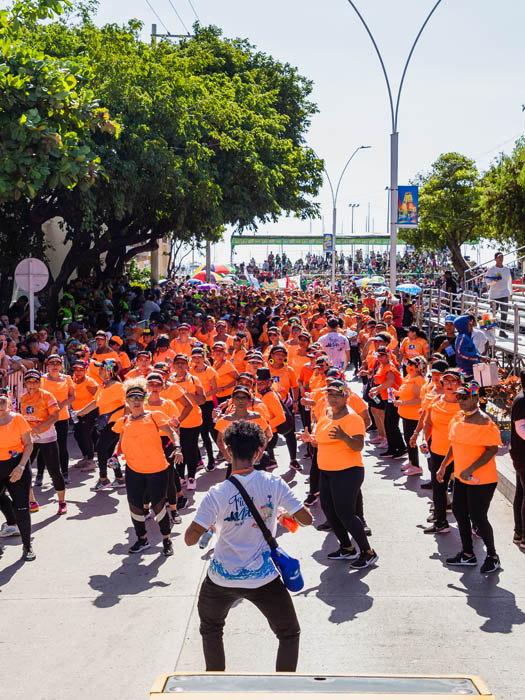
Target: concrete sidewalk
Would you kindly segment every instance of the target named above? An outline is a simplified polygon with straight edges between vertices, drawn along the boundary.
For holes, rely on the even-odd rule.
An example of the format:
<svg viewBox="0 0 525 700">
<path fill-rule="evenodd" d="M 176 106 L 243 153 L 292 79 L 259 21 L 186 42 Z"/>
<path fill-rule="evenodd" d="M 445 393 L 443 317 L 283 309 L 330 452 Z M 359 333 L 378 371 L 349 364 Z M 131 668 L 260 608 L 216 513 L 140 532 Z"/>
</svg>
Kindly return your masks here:
<svg viewBox="0 0 525 700">
<path fill-rule="evenodd" d="M 29 695 L 40 700 L 145 699 L 155 675 L 173 670 L 203 670 L 203 661 L 196 608 L 199 585 L 206 571 L 209 551 L 185 548 L 182 535 L 196 509 L 193 502 L 184 512 L 184 522 L 173 532 L 175 557 L 163 558 L 156 524 L 147 522 L 153 547 L 141 555 L 129 555 L 126 548 L 134 540 L 124 492 L 93 493 L 96 475 L 72 469 L 73 485 L 68 491 L 69 515 L 56 517 L 56 499 L 47 476 L 38 498 L 42 509 L 33 517 L 35 563 L 21 563 L 19 538 L 4 539 L 5 552 L 0 562 L 0 594 L 2 697 L 23 700 Z M 428 492 L 420 490 L 418 477 L 400 477 L 399 462 L 380 461 L 372 446 L 365 447 L 366 478 L 364 488 L 365 514 L 374 534 L 370 540 L 380 555 L 377 567 L 363 571 L 352 570 L 348 561 L 329 562 L 325 557 L 336 545 L 334 536 L 310 528 L 280 537 L 284 548 L 301 559 L 306 588 L 294 597 L 303 632 L 299 668 L 303 672 L 470 673 L 481 675 L 499 700 L 523 700 L 525 631 L 525 556 L 512 543 L 513 522 L 511 504 L 497 491 L 490 513 L 504 570 L 483 578 L 478 569 L 450 570 L 443 560 L 460 549 L 457 530 L 438 538 L 422 534 L 428 512 Z M 268 671 L 274 668 L 276 643 L 262 616 L 245 601 L 234 608 L 228 618 L 225 635 L 228 670 Z M 277 452 L 282 467 L 278 470 L 302 498 L 307 493 L 307 476 L 288 471 L 286 449 L 281 445 Z M 197 503 L 209 485 L 225 477 L 223 468 L 211 474 L 200 473 L 195 499 Z M 312 508 L 317 522 L 324 520 L 318 504 Z M 483 561 L 483 546 L 475 542 L 478 559 Z"/>
</svg>

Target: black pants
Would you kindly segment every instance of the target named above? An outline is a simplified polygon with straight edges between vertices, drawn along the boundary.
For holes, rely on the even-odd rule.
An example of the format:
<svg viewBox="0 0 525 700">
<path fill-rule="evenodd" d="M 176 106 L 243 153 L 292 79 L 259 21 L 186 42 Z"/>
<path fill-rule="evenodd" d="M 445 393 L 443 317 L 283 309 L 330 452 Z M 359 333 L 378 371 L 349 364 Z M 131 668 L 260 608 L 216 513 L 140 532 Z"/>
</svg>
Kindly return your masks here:
<svg viewBox="0 0 525 700">
<path fill-rule="evenodd" d="M 286 442 L 287 447 L 289 454 L 290 460 L 295 460 L 297 457 L 297 441 L 294 429 L 283 435 Z M 267 447 L 269 455 L 273 460 L 274 456 L 274 449 L 277 443 L 279 433 L 275 432 L 273 436 L 269 442 Z"/>
<path fill-rule="evenodd" d="M 516 469 L 516 487 L 513 505 L 514 515 L 514 527 L 515 533 L 525 538 L 525 471 L 524 469 Z M 514 463 L 515 469 L 516 467 L 516 463 Z"/>
<path fill-rule="evenodd" d="M 59 462 L 61 471 L 64 477 L 68 474 L 69 455 L 67 446 L 68 432 L 68 420 L 64 419 L 56 422 L 55 427 L 57 435 L 57 441 L 59 456 Z M 39 453 L 37 460 L 37 472 L 39 476 L 43 476 L 44 470 L 44 461 L 42 453 Z"/>
<path fill-rule="evenodd" d="M 63 491 L 65 488 L 65 484 L 59 461 L 59 453 L 57 441 L 46 443 L 34 443 L 33 452 L 32 452 L 30 461 L 32 462 L 36 459 L 41 458 L 52 480 L 53 485 L 56 491 Z"/>
<path fill-rule="evenodd" d="M 161 436 L 164 453 L 168 462 L 168 475 L 167 496 L 170 506 L 176 506 L 177 500 L 177 493 L 181 491 L 181 484 L 179 476 L 174 464 L 174 447 L 170 439 L 166 436 Z M 149 499 L 144 502 L 149 504 Z"/>
<path fill-rule="evenodd" d="M 444 455 L 439 455 L 431 451 L 430 454 L 429 466 L 431 474 L 432 491 L 434 508 L 434 513 L 436 520 L 436 524 L 442 525 L 448 523 L 446 512 L 448 483 L 454 467 L 453 462 L 448 465 L 445 471 L 444 477 L 442 482 L 437 481 L 436 475 L 444 459 Z"/>
<path fill-rule="evenodd" d="M 306 407 L 302 405 L 299 400 L 299 410 L 301 418 L 302 423 L 304 428 L 308 428 L 309 431 L 311 431 L 312 425 L 311 410 L 306 410 Z"/>
<path fill-rule="evenodd" d="M 183 462 L 177 465 L 177 468 L 180 478 L 183 479 L 187 468 L 188 478 L 195 478 L 197 467 L 200 460 L 200 455 L 198 445 L 198 441 L 201 430 L 201 426 L 187 428 L 180 427 L 180 440 L 183 457 Z"/>
<path fill-rule="evenodd" d="M 115 422 L 110 422 L 99 434 L 97 444 L 97 449 L 99 473 L 99 479 L 107 479 L 107 464 L 108 460 L 114 452 L 120 436 L 112 430 Z M 115 474 L 118 478 L 122 478 L 122 473 L 119 467 L 115 469 Z"/>
<path fill-rule="evenodd" d="M 404 452 L 406 448 L 399 426 L 399 416 L 396 405 L 395 407 L 393 403 L 387 401 L 385 404 L 385 431 L 388 443 L 388 449 L 394 456 Z"/>
<path fill-rule="evenodd" d="M 166 506 L 166 495 L 168 483 L 168 470 L 151 473 L 139 473 L 127 466 L 125 472 L 126 487 L 129 507 L 132 521 L 137 537 L 144 537 L 146 533 L 145 518 L 143 505 L 147 497 L 150 501 L 155 514 L 155 518 L 163 535 L 169 535 L 170 531 L 169 515 Z"/>
<path fill-rule="evenodd" d="M 342 548 L 347 548 L 351 546 L 349 534 L 355 539 L 361 551 L 366 551 L 370 548 L 368 540 L 365 534 L 362 521 L 356 513 L 358 496 L 364 479 L 364 467 L 353 467 L 337 471 L 320 470 L 320 500 L 322 508 Z"/>
<path fill-rule="evenodd" d="M 12 500 L 11 510 L 20 533 L 24 547 L 30 548 L 31 528 L 29 505 L 29 498 L 31 483 L 31 471 L 28 463 L 25 467 L 21 478 L 15 482 L 11 482 L 9 478 L 12 471 L 20 462 L 22 454 L 12 459 L 0 461 L 0 492 L 6 489 Z"/>
<path fill-rule="evenodd" d="M 236 601 L 243 599 L 252 602 L 266 618 L 270 627 L 279 641 L 276 665 L 276 672 L 295 672 L 298 660 L 300 629 L 291 596 L 279 577 L 267 584 L 257 588 L 233 588 L 217 585 L 207 576 L 202 584 L 199 595 L 198 608 L 206 671 L 225 671 L 225 656 L 223 640 L 223 631 L 227 615 Z"/>
<path fill-rule="evenodd" d="M 415 466 L 419 466 L 419 451 L 417 447 L 411 448 L 409 442 L 418 424 L 418 420 L 402 418 L 403 430 L 403 436 L 407 447 L 409 459 L 410 463 Z"/>
<path fill-rule="evenodd" d="M 493 529 L 488 519 L 488 510 L 498 483 L 472 485 L 463 483 L 459 479 L 455 479 L 452 506 L 454 515 L 456 518 L 461 539 L 463 551 L 469 554 L 473 553 L 472 532 L 472 524 L 476 525 L 477 531 L 486 546 L 487 554 L 492 556 L 496 554 Z"/>
<path fill-rule="evenodd" d="M 73 433 L 83 457 L 92 460 L 94 456 L 94 444 L 93 440 L 94 424 L 99 411 L 96 409 L 87 414 L 78 417 L 78 422 L 74 424 Z"/>
<path fill-rule="evenodd" d="M 352 346 L 351 344 L 350 349 L 350 364 L 353 364 L 356 372 L 358 371 L 361 365 L 361 359 L 358 345 Z"/>
<path fill-rule="evenodd" d="M 200 433 L 207 455 L 208 461 L 213 463 L 214 459 L 212 438 L 214 431 L 214 424 L 212 416 L 212 413 L 214 409 L 214 402 L 210 400 L 204 403 L 201 407 L 203 424 L 200 429 Z"/>
<path fill-rule="evenodd" d="M 13 504 L 6 490 L 5 486 L 0 487 L 0 511 L 3 515 L 8 525 L 12 526 L 16 525 L 16 520 L 14 511 Z"/>
<path fill-rule="evenodd" d="M 319 493 L 320 487 L 320 471 L 318 465 L 318 450 L 316 446 L 312 452 L 312 458 L 310 471 L 309 478 L 309 494 L 315 494 Z"/>
</svg>

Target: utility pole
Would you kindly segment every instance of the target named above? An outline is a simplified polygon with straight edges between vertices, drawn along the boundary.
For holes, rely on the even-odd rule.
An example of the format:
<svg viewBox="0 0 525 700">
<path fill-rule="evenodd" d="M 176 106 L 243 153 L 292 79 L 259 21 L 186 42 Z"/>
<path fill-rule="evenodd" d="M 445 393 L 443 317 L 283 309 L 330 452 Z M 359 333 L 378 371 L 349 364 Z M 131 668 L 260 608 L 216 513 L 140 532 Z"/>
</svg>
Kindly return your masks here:
<svg viewBox="0 0 525 700">
<path fill-rule="evenodd" d="M 351 203 L 348 205 L 351 209 L 351 233 L 354 233 L 354 209 L 360 206 L 359 203 Z"/>
</svg>

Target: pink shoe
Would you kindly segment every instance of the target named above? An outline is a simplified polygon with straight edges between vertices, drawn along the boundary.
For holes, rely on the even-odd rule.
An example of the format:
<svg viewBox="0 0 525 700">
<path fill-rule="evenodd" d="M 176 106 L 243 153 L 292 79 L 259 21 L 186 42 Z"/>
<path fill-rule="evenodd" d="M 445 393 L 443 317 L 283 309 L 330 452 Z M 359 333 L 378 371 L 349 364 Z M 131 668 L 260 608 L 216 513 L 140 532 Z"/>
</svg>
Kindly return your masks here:
<svg viewBox="0 0 525 700">
<path fill-rule="evenodd" d="M 186 487 L 188 491 L 189 490 L 195 490 L 196 488 L 196 482 L 194 478 L 188 478 Z"/>
<path fill-rule="evenodd" d="M 421 475 L 423 472 L 422 468 L 411 465 L 410 465 L 408 469 L 404 470 L 404 473 L 406 476 Z"/>
<path fill-rule="evenodd" d="M 401 466 L 401 471 L 405 472 L 413 467 L 413 465 L 409 463 L 407 463 Z"/>
<path fill-rule="evenodd" d="M 377 435 L 376 437 L 371 439 L 370 442 L 371 443 L 373 444 L 377 444 L 383 441 L 383 439 L 381 436 Z"/>
<path fill-rule="evenodd" d="M 58 510 L 57 514 L 59 515 L 63 515 L 67 514 L 67 504 L 64 502 L 59 502 Z"/>
</svg>

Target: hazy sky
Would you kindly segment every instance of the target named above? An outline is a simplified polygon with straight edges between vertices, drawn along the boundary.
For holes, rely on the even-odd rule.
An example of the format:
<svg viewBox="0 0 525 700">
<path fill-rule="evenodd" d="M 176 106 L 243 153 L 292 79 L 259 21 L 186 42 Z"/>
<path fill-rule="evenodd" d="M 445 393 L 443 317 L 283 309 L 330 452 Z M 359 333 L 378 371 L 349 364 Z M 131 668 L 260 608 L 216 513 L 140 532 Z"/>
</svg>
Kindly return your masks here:
<svg viewBox="0 0 525 700">
<path fill-rule="evenodd" d="M 337 179 L 350 153 L 360 144 L 373 146 L 357 154 L 344 178 L 339 197 L 339 230 L 350 231 L 349 201 L 358 203 L 355 231 L 363 231 L 369 201 L 376 231 L 386 231 L 386 187 L 389 181 L 389 144 L 390 120 L 386 89 L 379 63 L 366 32 L 347 0 L 267 0 L 263 2 L 228 0 L 148 0 L 172 34 L 185 31 L 173 9 L 172 4 L 190 29 L 194 18 L 191 2 L 202 23 L 219 25 L 226 36 L 246 38 L 259 49 L 298 67 L 301 73 L 314 81 L 313 99 L 319 107 L 309 133 L 308 142 L 324 160 L 332 180 Z M 514 140 L 524 132 L 524 117 L 525 13 L 525 0 L 443 0 L 424 32 L 412 58 L 402 94 L 399 123 L 400 145 L 399 184 L 406 184 L 417 171 L 426 170 L 442 152 L 458 151 L 475 159 L 480 169 L 485 169 L 500 150 L 511 151 Z M 435 0 L 355 0 L 378 42 L 395 92 L 410 45 Z M 144 38 L 148 39 L 152 22 L 157 22 L 159 32 L 165 31 L 145 0 L 101 0 L 97 23 L 122 22 L 133 17 L 144 21 Z M 292 218 L 259 228 L 261 232 L 308 233 L 311 224 Z M 325 230 L 331 229 L 331 198 L 326 185 L 319 195 L 325 221 Z M 312 231 L 321 233 L 321 221 L 312 222 Z"/>
</svg>

